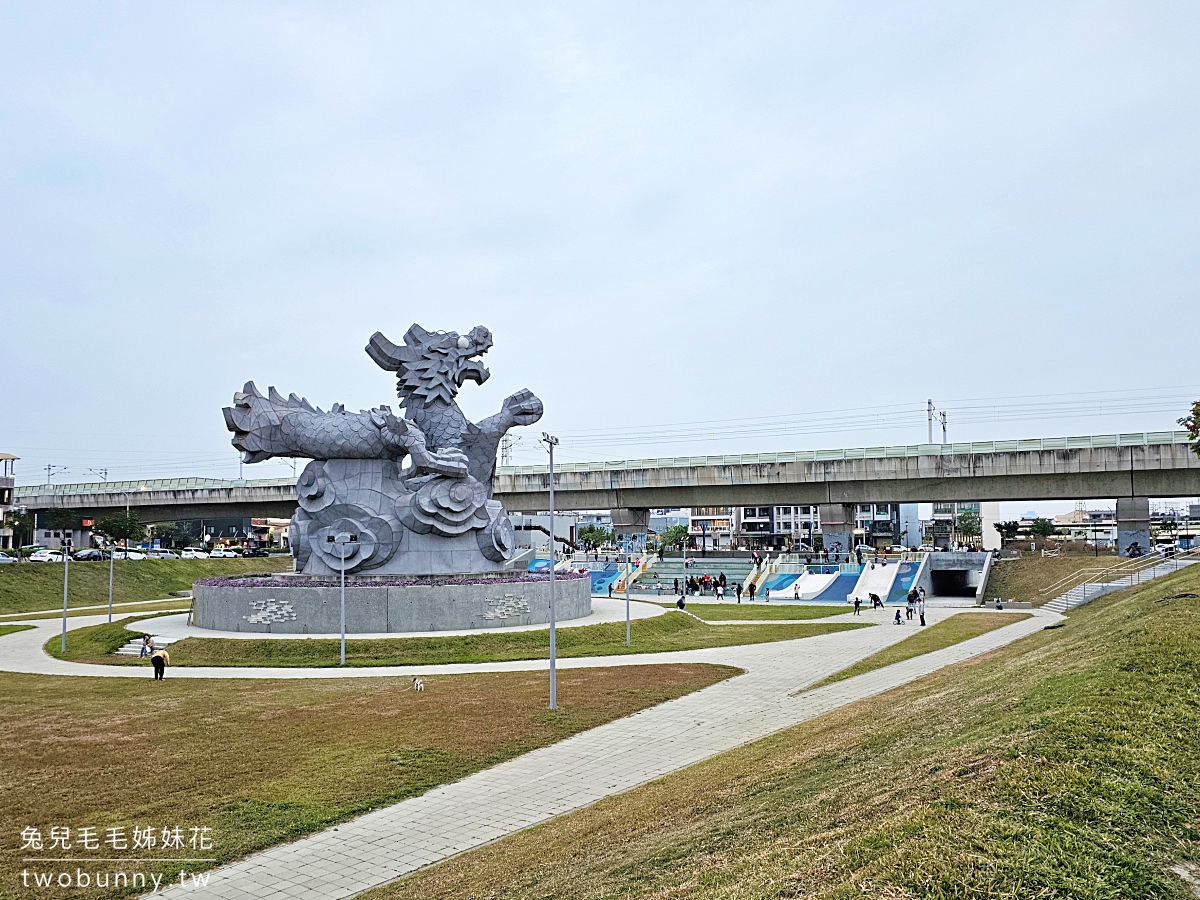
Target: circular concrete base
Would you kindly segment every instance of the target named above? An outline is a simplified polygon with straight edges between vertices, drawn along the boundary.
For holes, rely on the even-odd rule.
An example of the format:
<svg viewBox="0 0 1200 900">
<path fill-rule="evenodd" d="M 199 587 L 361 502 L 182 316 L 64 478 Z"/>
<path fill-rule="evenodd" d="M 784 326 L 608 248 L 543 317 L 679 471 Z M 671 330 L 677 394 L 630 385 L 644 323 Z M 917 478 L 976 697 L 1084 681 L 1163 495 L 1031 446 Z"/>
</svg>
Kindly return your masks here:
<svg viewBox="0 0 1200 900">
<path fill-rule="evenodd" d="M 443 578 L 401 583 L 348 581 L 346 588 L 346 632 L 353 634 L 366 634 L 452 631 L 543 624 L 549 621 L 549 581 L 542 577 L 480 579 L 474 575 L 469 583 L 449 583 Z M 194 585 L 193 625 L 214 631 L 286 634 L 337 634 L 340 630 L 340 587 L 335 583 L 302 584 L 292 579 L 268 578 L 207 579 Z M 568 621 L 591 614 L 590 577 L 555 578 L 555 618 Z"/>
</svg>

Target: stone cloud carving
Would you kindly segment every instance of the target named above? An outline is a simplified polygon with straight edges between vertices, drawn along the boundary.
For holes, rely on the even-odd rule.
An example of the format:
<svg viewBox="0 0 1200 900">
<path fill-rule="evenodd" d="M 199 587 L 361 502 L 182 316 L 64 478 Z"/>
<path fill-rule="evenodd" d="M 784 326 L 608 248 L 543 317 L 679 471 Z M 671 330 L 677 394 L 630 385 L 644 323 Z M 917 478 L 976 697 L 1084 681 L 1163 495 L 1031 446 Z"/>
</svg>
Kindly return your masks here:
<svg viewBox="0 0 1200 900">
<path fill-rule="evenodd" d="M 401 416 L 385 406 L 352 414 L 337 404 L 327 413 L 293 394 L 285 399 L 272 387 L 265 396 L 250 382 L 234 396 L 233 406 L 224 409 L 225 422 L 247 464 L 275 457 L 311 458 L 296 484 L 299 506 L 290 526 L 296 570 L 312 575 L 326 575 L 340 571 L 344 554 L 346 571 L 385 575 L 499 572 L 514 553 L 515 533 L 504 507 L 491 496 L 499 442 L 511 427 L 536 423 L 544 411 L 540 400 L 526 389 L 507 398 L 498 413 L 476 424 L 467 420 L 455 401 L 459 389 L 467 379 L 481 384 L 491 375 L 478 358 L 492 346 L 491 332 L 479 325 L 466 335 L 428 331 L 414 323 L 398 346 L 379 333 L 372 336 L 365 351 L 381 368 L 396 374 Z M 343 532 L 357 536 L 354 544 L 338 544 L 328 539 Z"/>
</svg>

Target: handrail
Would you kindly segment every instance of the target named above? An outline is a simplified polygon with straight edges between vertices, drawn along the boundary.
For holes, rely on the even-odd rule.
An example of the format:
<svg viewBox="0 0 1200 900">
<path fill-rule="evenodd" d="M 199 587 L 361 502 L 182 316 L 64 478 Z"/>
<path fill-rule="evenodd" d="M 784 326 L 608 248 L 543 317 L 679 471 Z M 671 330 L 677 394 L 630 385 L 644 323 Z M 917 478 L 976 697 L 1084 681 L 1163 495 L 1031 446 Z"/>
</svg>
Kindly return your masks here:
<svg viewBox="0 0 1200 900">
<path fill-rule="evenodd" d="M 1178 551 L 1171 556 L 1163 557 L 1153 553 L 1131 559 L 1125 559 L 1118 563 L 1104 568 L 1093 568 L 1080 570 L 1050 585 L 1038 593 L 1040 597 L 1057 597 L 1085 583 L 1110 583 L 1121 578 L 1137 575 L 1146 570 L 1174 561 L 1200 561 L 1200 550 Z"/>
</svg>

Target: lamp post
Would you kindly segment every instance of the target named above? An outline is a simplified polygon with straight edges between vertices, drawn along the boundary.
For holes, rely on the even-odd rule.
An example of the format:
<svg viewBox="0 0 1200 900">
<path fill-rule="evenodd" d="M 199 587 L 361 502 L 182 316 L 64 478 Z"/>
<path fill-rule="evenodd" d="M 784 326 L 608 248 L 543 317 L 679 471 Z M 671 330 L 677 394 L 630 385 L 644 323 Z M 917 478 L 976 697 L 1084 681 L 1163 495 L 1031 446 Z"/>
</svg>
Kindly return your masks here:
<svg viewBox="0 0 1200 900">
<path fill-rule="evenodd" d="M 554 447 L 559 444 L 559 439 L 544 432 L 542 438 L 549 451 L 549 510 L 551 537 L 550 545 L 551 549 L 549 588 L 550 655 L 549 660 L 549 709 L 557 710 L 556 669 L 556 630 L 555 607 L 555 563 L 553 542 L 554 520 Z"/>
<path fill-rule="evenodd" d="M 68 534 L 64 534 L 61 545 L 64 567 L 63 612 L 61 639 L 61 651 L 65 657 L 66 652 L 67 630 L 68 591 L 70 549 L 72 545 L 72 539 Z"/>
<path fill-rule="evenodd" d="M 626 567 L 627 571 L 624 584 L 624 588 L 626 619 L 626 631 L 625 642 L 626 646 L 630 646 L 631 642 L 630 610 L 629 583 L 632 576 L 632 562 L 627 555 Z"/>
<path fill-rule="evenodd" d="M 327 535 L 326 541 L 335 545 L 340 562 L 340 665 L 345 665 L 346 645 L 345 587 L 345 561 L 348 554 L 348 545 L 358 543 L 358 535 L 353 533 L 341 532 L 336 535 Z"/>
</svg>

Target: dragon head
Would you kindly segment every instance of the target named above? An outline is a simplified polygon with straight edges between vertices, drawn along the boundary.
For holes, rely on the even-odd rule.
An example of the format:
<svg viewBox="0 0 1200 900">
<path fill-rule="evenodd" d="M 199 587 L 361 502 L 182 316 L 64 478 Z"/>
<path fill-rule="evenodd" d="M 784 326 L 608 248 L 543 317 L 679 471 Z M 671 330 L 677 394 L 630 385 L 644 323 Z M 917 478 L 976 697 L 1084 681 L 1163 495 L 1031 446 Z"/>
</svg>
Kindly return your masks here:
<svg viewBox="0 0 1200 900">
<path fill-rule="evenodd" d="M 439 399 L 446 404 L 452 404 L 459 388 L 468 378 L 481 385 L 491 374 L 477 357 L 489 350 L 493 343 L 490 331 L 482 326 L 476 326 L 465 336 L 452 332 L 430 332 L 415 323 L 405 334 L 403 347 L 392 343 L 380 331 L 373 334 L 365 351 L 384 370 L 397 373 L 397 389 L 403 405 L 430 405 Z"/>
</svg>

